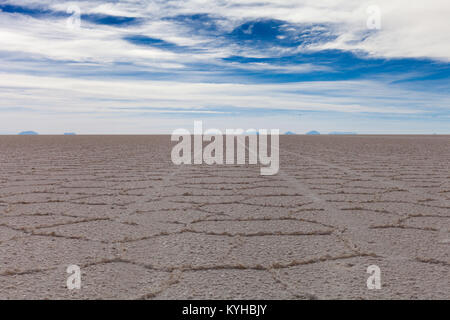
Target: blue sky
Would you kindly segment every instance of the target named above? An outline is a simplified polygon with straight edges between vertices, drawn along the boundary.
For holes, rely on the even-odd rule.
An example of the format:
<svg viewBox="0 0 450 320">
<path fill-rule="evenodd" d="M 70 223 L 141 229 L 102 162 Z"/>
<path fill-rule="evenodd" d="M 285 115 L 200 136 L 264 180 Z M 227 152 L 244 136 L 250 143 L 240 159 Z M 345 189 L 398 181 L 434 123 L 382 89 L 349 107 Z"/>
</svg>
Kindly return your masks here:
<svg viewBox="0 0 450 320">
<path fill-rule="evenodd" d="M 448 1 L 435 0 L 431 5 L 418 0 L 374 1 L 347 0 L 301 1 L 212 0 L 162 1 L 23 1 L 0 1 L 0 133 L 11 134 L 26 130 L 34 130 L 44 134 L 57 134 L 65 132 L 119 134 L 169 133 L 176 128 L 192 128 L 194 120 L 204 120 L 204 127 L 227 128 L 273 128 L 300 133 L 315 130 L 325 133 L 333 131 L 352 131 L 360 133 L 450 133 L 450 5 Z M 367 22 L 378 18 L 379 28 L 369 28 Z M 81 26 L 72 23 L 79 9 Z"/>
</svg>

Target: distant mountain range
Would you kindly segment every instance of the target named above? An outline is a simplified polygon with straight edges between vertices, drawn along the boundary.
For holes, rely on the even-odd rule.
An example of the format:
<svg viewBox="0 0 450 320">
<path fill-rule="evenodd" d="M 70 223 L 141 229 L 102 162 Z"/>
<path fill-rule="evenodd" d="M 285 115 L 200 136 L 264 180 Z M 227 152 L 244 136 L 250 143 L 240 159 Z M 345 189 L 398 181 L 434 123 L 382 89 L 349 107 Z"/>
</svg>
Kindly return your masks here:
<svg viewBox="0 0 450 320">
<path fill-rule="evenodd" d="M 38 135 L 38 133 L 34 131 L 25 131 L 18 133 L 18 135 Z M 66 133 L 62 134 L 64 135 L 76 135 L 76 133 L 72 132 L 68 132 Z"/>
<path fill-rule="evenodd" d="M 334 131 L 327 134 L 332 135 L 357 135 L 357 133 L 355 132 L 340 132 Z M 34 131 L 25 131 L 18 133 L 18 135 L 38 135 L 38 133 Z M 306 135 L 320 135 L 320 132 L 313 130 L 308 132 L 307 131 Z M 291 131 L 288 131 L 283 134 L 288 135 L 295 135 L 297 134 Z M 67 132 L 62 135 L 76 135 L 76 133 L 72 132 Z M 249 134 L 254 134 L 258 135 L 260 133 L 256 131 L 254 132 L 249 132 Z"/>
<path fill-rule="evenodd" d="M 355 132 L 330 132 L 329 135 L 357 135 L 357 133 Z"/>
</svg>

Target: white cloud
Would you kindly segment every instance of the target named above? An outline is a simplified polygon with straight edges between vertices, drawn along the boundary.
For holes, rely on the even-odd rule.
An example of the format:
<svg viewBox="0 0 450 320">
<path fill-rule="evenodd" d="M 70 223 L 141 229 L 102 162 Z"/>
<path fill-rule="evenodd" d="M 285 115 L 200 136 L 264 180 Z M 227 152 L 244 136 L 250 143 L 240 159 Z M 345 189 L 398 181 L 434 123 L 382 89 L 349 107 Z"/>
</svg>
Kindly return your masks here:
<svg viewBox="0 0 450 320">
<path fill-rule="evenodd" d="M 81 30 L 71 30 L 66 27 L 66 18 L 47 16 L 35 18 L 23 15 L 0 12 L 0 55 L 8 58 L 8 63 L 0 65 L 0 110 L 3 128 L 17 125 L 23 115 L 30 121 L 48 114 L 66 119 L 83 130 L 101 130 L 101 125 L 96 126 L 92 117 L 123 116 L 122 124 L 114 122 L 117 128 L 133 131 L 129 114 L 139 114 L 141 107 L 163 108 L 169 110 L 183 109 L 195 112 L 202 108 L 254 108 L 345 112 L 354 114 L 366 112 L 384 114 L 425 114 L 430 111 L 450 106 L 448 94 L 441 94 L 402 89 L 381 79 L 353 81 L 305 82 L 283 84 L 237 84 L 225 79 L 219 84 L 195 81 L 190 83 L 182 82 L 177 76 L 184 70 L 194 78 L 198 74 L 206 74 L 211 71 L 189 71 L 190 64 L 222 67 L 226 65 L 249 71 L 273 71 L 279 74 L 306 73 L 319 70 L 332 72 L 333 65 L 327 68 L 310 64 L 293 64 L 224 62 L 221 58 L 239 54 L 254 57 L 265 57 L 283 49 L 252 51 L 199 30 L 193 31 L 167 18 L 182 14 L 204 13 L 218 18 L 217 22 L 222 32 L 229 32 L 245 21 L 264 18 L 285 20 L 293 24 L 325 24 L 337 38 L 324 43 L 311 45 L 297 50 L 320 50 L 328 48 L 362 51 L 374 56 L 393 58 L 397 57 L 428 58 L 450 62 L 450 2 L 445 0 L 424 1 L 416 0 L 383 0 L 371 1 L 349 0 L 264 0 L 254 0 L 118 1 L 113 2 L 89 1 L 23 0 L 6 2 L 18 5 L 36 6 L 65 12 L 70 3 L 79 5 L 82 13 L 124 16 L 142 18 L 140 24 L 117 27 L 91 24 L 83 19 Z M 68 67 L 117 68 L 118 64 L 132 64 L 132 71 L 168 72 L 173 75 L 172 81 L 142 81 L 118 76 L 109 80 L 100 80 L 101 74 L 80 78 L 69 72 L 63 77 L 43 75 L 65 73 Z M 195 54 L 186 50 L 169 51 L 162 48 L 138 46 L 124 40 L 124 36 L 138 34 L 167 41 L 179 46 L 190 46 L 198 50 Z M 368 33 L 366 22 L 368 5 L 379 5 L 381 12 L 381 29 Z M 87 113 L 70 118 L 73 112 Z M 26 114 L 19 108 L 29 108 Z M 144 120 L 140 121 L 140 128 L 144 128 Z M 158 111 L 148 109 L 146 113 Z"/>
<path fill-rule="evenodd" d="M 0 87 L 5 88 L 0 95 L 0 109 L 15 106 L 25 106 L 45 112 L 86 112 L 97 113 L 120 112 L 127 113 L 139 107 L 194 110 L 201 108 L 219 108 L 223 107 L 246 108 L 264 108 L 274 110 L 302 110 L 410 114 L 427 111 L 427 105 L 434 102 L 441 103 L 449 103 L 449 98 L 444 95 L 432 94 L 423 95 L 402 89 L 389 87 L 373 81 L 354 81 L 308 82 L 281 84 L 189 83 L 173 81 L 161 81 L 97 80 L 43 77 L 15 74 L 0 74 Z M 325 96 L 322 92 L 329 92 Z M 397 102 L 401 97 L 401 104 Z M 408 102 L 415 103 L 408 106 Z"/>
<path fill-rule="evenodd" d="M 181 45 L 192 44 L 200 44 L 210 39 L 192 33 L 170 21 L 163 21 L 162 18 L 182 14 L 204 13 L 223 18 L 219 23 L 224 30 L 230 31 L 236 26 L 246 20 L 264 18 L 285 20 L 292 23 L 329 24 L 338 36 L 337 40 L 322 44 L 314 49 L 331 48 L 350 50 L 361 50 L 377 56 L 388 57 L 426 57 L 450 61 L 450 25 L 447 20 L 450 15 L 450 2 L 445 0 L 435 0 L 427 2 L 419 0 L 383 0 L 371 1 L 349 0 L 286 0 L 282 1 L 236 0 L 221 1 L 217 0 L 161 1 L 123 1 L 106 3 L 102 1 L 78 1 L 63 2 L 48 0 L 44 1 L 8 1 L 15 4 L 46 5 L 56 10 L 65 11 L 70 4 L 74 3 L 80 6 L 82 13 L 95 13 L 145 18 L 141 25 L 118 28 L 97 25 L 93 26 L 82 20 L 86 29 L 75 33 L 69 33 L 64 27 L 65 20 L 50 20 L 24 19 L 17 15 L 13 16 L 3 13 L 0 22 L 3 40 L 0 44 L 2 48 L 9 47 L 34 54 L 38 51 L 50 58 L 63 58 L 105 60 L 116 58 L 155 59 L 163 55 L 156 50 L 130 50 L 131 45 L 124 44 L 121 39 L 124 34 L 134 32 L 163 38 Z M 362 35 L 367 32 L 366 20 L 368 19 L 367 6 L 376 4 L 381 10 L 381 29 L 363 40 Z M 210 53 L 219 54 L 210 45 L 203 48 Z M 181 59 L 166 52 L 166 59 Z M 92 46 L 94 40 L 98 45 Z"/>
</svg>

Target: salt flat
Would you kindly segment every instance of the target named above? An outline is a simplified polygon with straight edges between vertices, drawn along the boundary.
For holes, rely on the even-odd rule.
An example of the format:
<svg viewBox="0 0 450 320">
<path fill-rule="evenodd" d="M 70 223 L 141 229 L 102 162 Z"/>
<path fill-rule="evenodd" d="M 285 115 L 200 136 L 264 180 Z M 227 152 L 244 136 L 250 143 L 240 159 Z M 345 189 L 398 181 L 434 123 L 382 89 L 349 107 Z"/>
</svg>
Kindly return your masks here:
<svg viewBox="0 0 450 320">
<path fill-rule="evenodd" d="M 273 176 L 260 176 L 259 166 L 245 165 L 173 165 L 170 156 L 172 145 L 168 136 L 1 136 L 0 144 L 0 299 L 7 299 L 274 299 L 450 299 L 450 136 L 280 136 L 280 172 Z M 67 290 L 68 265 L 79 265 L 82 273 L 80 290 Z M 369 290 L 366 285 L 369 265 L 378 265 L 381 271 L 381 290 Z"/>
</svg>

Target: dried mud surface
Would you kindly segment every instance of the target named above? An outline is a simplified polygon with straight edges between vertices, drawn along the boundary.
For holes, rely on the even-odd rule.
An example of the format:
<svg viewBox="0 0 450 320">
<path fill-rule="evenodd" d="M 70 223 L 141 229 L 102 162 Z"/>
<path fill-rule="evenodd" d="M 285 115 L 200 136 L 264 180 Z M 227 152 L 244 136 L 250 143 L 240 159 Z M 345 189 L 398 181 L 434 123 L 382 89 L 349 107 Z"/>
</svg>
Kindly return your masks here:
<svg viewBox="0 0 450 320">
<path fill-rule="evenodd" d="M 172 145 L 169 136 L 1 136 L 0 144 L 0 299 L 387 299 L 450 299 L 450 136 L 282 136 L 280 146 L 280 172 L 274 176 L 259 176 L 259 166 L 173 165 L 170 156 Z M 66 267 L 75 264 L 82 269 L 82 289 L 68 291 Z M 380 266 L 382 289 L 367 290 L 367 267 L 373 264 Z"/>
</svg>

